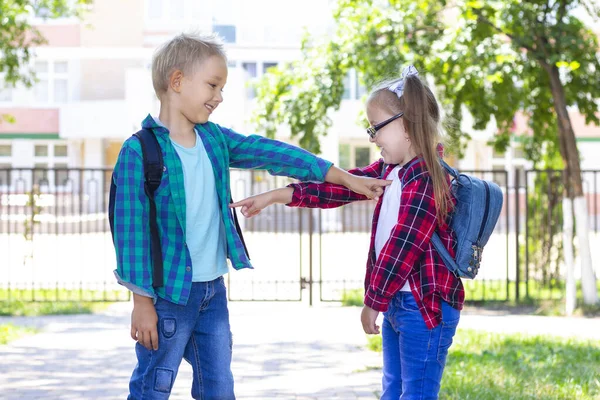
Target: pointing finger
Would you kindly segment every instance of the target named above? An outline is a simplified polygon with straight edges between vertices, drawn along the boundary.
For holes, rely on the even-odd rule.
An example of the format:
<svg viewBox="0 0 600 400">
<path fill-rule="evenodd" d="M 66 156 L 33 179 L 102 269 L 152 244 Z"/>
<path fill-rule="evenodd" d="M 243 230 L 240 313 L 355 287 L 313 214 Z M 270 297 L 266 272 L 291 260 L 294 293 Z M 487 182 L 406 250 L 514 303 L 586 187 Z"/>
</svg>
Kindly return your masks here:
<svg viewBox="0 0 600 400">
<path fill-rule="evenodd" d="M 245 205 L 248 201 L 248 199 L 245 199 L 243 200 L 229 204 L 229 208 L 234 208 L 239 207 Z"/>
</svg>

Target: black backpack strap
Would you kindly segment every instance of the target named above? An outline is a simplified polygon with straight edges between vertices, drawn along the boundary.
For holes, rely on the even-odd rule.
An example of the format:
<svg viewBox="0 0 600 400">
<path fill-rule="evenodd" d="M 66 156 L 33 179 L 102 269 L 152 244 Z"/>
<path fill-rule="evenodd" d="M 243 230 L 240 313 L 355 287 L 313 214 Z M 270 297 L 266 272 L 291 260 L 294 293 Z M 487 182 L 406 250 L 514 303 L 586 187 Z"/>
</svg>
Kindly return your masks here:
<svg viewBox="0 0 600 400">
<path fill-rule="evenodd" d="M 116 195 L 116 191 L 117 187 L 114 181 L 114 171 L 111 175 L 110 180 L 109 202 L 108 209 L 108 216 L 111 234 L 112 239 L 114 245 L 114 214 Z"/>
<path fill-rule="evenodd" d="M 152 282 L 154 288 L 163 287 L 163 264 L 161 244 L 158 227 L 157 218 L 157 212 L 154 194 L 161 182 L 163 173 L 164 165 L 161 148 L 155 135 L 150 129 L 142 129 L 134 134 L 139 140 L 141 145 L 143 156 L 144 180 L 144 190 L 149 199 L 150 208 L 149 213 L 150 237 L 152 265 Z"/>
<path fill-rule="evenodd" d="M 246 254 L 249 260 L 250 260 L 250 258 L 248 250 L 244 240 L 241 228 L 239 224 L 237 215 L 236 210 L 234 207 L 232 210 L 234 218 L 235 228 L 239 236 L 244 248 Z M 230 199 L 230 204 L 234 202 Z"/>
</svg>

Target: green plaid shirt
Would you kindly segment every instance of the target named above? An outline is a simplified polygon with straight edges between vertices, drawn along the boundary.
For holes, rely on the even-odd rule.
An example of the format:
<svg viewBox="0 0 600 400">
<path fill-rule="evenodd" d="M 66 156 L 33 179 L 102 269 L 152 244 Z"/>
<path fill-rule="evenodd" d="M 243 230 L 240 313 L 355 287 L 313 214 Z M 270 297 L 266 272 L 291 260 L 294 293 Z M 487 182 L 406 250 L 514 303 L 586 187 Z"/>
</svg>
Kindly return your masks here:
<svg viewBox="0 0 600 400">
<path fill-rule="evenodd" d="M 137 293 L 154 297 L 158 296 L 178 304 L 186 304 L 190 294 L 192 279 L 191 258 L 185 243 L 186 212 L 184 178 L 181 162 L 169 138 L 168 130 L 159 126 L 150 115 L 142 122 L 142 127 L 154 131 L 162 150 L 165 167 L 161 183 L 155 194 L 164 265 L 164 286 L 155 290 L 152 286 L 149 222 L 149 201 L 144 191 L 143 163 L 140 141 L 134 136 L 125 141 L 118 157 L 113 176 L 116 187 L 114 227 L 114 238 L 117 260 L 116 276 L 120 283 Z M 252 268 L 240 238 L 235 228 L 232 210 L 228 208 L 231 198 L 229 168 L 263 169 L 274 175 L 288 176 L 304 181 L 324 181 L 325 176 L 332 164 L 297 147 L 256 135 L 245 136 L 207 121 L 196 126 L 213 168 L 221 212 L 226 232 L 227 252 L 232 265 L 235 269 Z"/>
</svg>

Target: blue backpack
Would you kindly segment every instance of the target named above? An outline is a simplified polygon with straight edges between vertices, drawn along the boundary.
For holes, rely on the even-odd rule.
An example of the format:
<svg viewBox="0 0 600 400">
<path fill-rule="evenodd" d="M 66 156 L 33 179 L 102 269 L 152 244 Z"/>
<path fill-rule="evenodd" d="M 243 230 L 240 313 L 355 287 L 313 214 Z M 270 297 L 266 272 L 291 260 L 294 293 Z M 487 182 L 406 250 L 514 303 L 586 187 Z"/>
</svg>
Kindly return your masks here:
<svg viewBox="0 0 600 400">
<path fill-rule="evenodd" d="M 455 276 L 463 278 L 474 279 L 479 270 L 483 248 L 488 241 L 497 223 L 503 204 L 503 194 L 500 188 L 496 183 L 460 173 L 440 159 L 440 163 L 452 177 L 452 192 L 457 202 L 451 218 L 450 226 L 454 231 L 457 237 L 456 258 L 452 258 L 436 233 L 433 234 L 432 243 L 448 268 Z"/>
<path fill-rule="evenodd" d="M 493 182 L 484 180 L 465 174 L 461 174 L 446 163 L 440 158 L 440 163 L 452 177 L 452 186 L 451 190 L 457 202 L 451 217 L 450 227 L 455 233 L 457 238 L 456 257 L 452 258 L 435 231 L 431 240 L 435 248 L 442 258 L 447 268 L 456 276 L 462 278 L 474 279 L 479 270 L 483 248 L 488 241 L 498 220 L 503 204 L 503 194 L 499 186 Z M 421 159 L 416 159 L 413 164 L 421 161 Z"/>
</svg>

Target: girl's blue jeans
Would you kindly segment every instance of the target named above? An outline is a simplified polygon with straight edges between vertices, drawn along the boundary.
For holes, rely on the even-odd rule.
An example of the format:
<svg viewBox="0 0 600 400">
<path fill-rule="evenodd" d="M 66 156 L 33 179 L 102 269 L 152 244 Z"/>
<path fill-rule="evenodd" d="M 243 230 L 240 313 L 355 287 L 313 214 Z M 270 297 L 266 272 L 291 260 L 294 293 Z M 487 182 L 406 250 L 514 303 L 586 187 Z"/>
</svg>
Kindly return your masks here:
<svg viewBox="0 0 600 400">
<path fill-rule="evenodd" d="M 232 337 L 230 329 L 226 292 L 223 277 L 209 282 L 196 282 L 192 284 L 192 290 L 187 305 L 178 305 L 159 298 L 155 305 L 158 317 L 159 349 L 150 351 L 138 343 L 136 349 L 138 362 L 131 377 L 129 400 L 141 400 L 168 399 L 182 359 L 190 363 L 193 370 L 193 379 L 191 394 L 194 399 L 213 400 L 235 400 L 233 378 L 231 370 L 232 348 Z"/>
<path fill-rule="evenodd" d="M 437 399 L 447 355 L 460 318 L 460 311 L 453 308 L 446 302 L 442 302 L 442 322 L 433 329 L 428 329 L 411 292 L 399 292 L 392 300 L 388 310 L 384 315 L 382 330 L 383 360 L 382 400 L 424 400 Z"/>
</svg>

